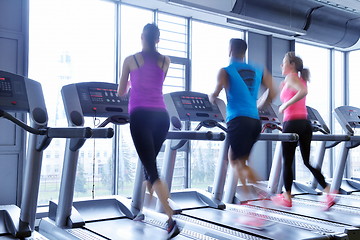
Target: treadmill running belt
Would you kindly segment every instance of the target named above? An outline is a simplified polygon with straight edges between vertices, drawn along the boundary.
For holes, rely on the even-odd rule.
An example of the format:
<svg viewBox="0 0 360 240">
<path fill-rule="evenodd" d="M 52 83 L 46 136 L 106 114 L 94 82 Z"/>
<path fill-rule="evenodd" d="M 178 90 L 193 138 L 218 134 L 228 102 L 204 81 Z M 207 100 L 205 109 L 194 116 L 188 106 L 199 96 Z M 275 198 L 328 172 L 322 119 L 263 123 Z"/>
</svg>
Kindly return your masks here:
<svg viewBox="0 0 360 240">
<path fill-rule="evenodd" d="M 167 239 L 167 234 L 166 230 L 154 226 L 148 225 L 142 222 L 137 222 L 129 219 L 123 218 L 125 219 L 120 219 L 87 223 L 86 224 L 86 229 L 92 231 L 109 239 L 118 240 L 133 240 L 137 239 L 152 240 L 158 240 Z M 178 239 L 188 240 L 189 239 L 183 236 L 179 235 L 175 238 Z"/>
<path fill-rule="evenodd" d="M 314 218 L 333 222 L 356 227 L 360 227 L 360 219 L 359 208 L 354 208 L 347 206 L 339 205 L 335 205 L 328 211 L 323 211 L 324 205 L 320 202 L 315 202 L 310 200 L 295 198 L 293 198 L 293 205 L 291 209 L 287 208 L 279 207 L 275 205 L 269 200 L 263 200 L 267 202 L 267 208 L 274 209 L 280 211 L 286 212 L 303 216 L 306 216 Z M 249 204 L 257 206 L 262 206 L 261 201 L 253 201 Z"/>
<path fill-rule="evenodd" d="M 289 226 L 289 225 L 277 223 L 275 222 L 269 226 L 259 230 L 247 227 L 239 223 L 245 215 L 236 212 L 220 210 L 217 209 L 207 208 L 198 209 L 186 210 L 181 213 L 183 215 L 210 222 L 226 227 L 236 230 L 239 230 L 244 232 L 251 233 L 257 236 L 261 236 L 266 237 L 272 239 L 282 240 L 295 239 L 329 239 L 329 236 L 324 235 L 306 230 Z"/>
<path fill-rule="evenodd" d="M 360 208 L 360 200 L 359 196 L 345 195 L 340 195 L 336 197 L 338 206 L 339 205 L 343 205 L 353 207 Z M 301 199 L 305 199 L 319 202 L 324 200 L 324 196 L 312 195 L 307 194 L 303 195 L 298 195 L 294 197 Z M 360 210 L 359 208 L 359 212 L 360 214 Z"/>
</svg>

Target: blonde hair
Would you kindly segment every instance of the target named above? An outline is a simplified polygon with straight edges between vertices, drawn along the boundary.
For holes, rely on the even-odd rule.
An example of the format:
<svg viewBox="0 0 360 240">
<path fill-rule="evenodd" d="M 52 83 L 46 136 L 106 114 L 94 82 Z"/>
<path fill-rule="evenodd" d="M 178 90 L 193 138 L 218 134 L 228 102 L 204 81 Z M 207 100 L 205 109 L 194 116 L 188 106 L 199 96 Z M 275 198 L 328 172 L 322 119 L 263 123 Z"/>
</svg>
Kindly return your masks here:
<svg viewBox="0 0 360 240">
<path fill-rule="evenodd" d="M 310 73 L 309 69 L 303 67 L 303 60 L 299 57 L 295 55 L 295 52 L 290 52 L 286 53 L 285 57 L 289 60 L 290 64 L 293 63 L 295 64 L 295 69 L 296 67 L 297 72 L 300 72 L 300 76 L 306 81 L 309 81 L 310 79 Z"/>
</svg>

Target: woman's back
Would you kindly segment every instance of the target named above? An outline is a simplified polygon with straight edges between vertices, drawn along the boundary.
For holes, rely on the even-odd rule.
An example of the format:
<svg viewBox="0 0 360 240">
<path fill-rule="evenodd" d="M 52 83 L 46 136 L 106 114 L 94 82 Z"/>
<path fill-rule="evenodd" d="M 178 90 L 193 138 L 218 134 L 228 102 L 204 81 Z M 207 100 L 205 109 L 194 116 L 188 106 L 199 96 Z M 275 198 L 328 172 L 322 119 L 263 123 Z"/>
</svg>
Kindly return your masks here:
<svg viewBox="0 0 360 240">
<path fill-rule="evenodd" d="M 130 113 L 133 109 L 140 107 L 147 108 L 155 108 L 164 109 L 165 107 L 162 91 L 163 84 L 165 76 L 165 73 L 162 67 L 165 63 L 165 57 L 157 52 L 143 52 L 145 51 L 133 55 L 134 61 L 137 67 L 130 71 L 131 90 L 129 102 L 129 109 Z M 159 62 L 161 62 L 162 66 L 159 66 Z"/>
</svg>

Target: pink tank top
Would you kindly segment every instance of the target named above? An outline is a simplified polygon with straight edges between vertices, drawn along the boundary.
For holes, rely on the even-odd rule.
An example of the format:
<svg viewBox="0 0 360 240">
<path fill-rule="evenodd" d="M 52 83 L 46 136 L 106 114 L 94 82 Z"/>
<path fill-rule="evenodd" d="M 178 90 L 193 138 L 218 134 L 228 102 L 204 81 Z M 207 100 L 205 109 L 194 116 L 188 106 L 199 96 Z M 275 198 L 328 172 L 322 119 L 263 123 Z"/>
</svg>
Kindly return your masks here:
<svg viewBox="0 0 360 240">
<path fill-rule="evenodd" d="M 306 98 L 307 97 L 304 97 L 287 108 L 285 109 L 284 114 L 283 121 L 286 121 L 300 119 L 307 119 Z M 297 92 L 296 90 L 287 87 L 286 88 L 284 83 L 282 83 L 282 89 L 280 94 L 280 98 L 283 103 L 286 102 L 294 96 Z M 307 85 L 306 81 L 302 78 L 300 77 L 301 82 L 306 86 L 308 86 Z"/>
<path fill-rule="evenodd" d="M 160 55 L 158 52 L 152 53 L 141 52 L 142 56 L 144 60 L 144 64 L 136 69 L 130 72 L 130 76 L 131 86 L 129 102 L 129 112 L 131 113 L 135 108 L 139 108 L 166 109 L 163 96 L 162 89 L 165 76 L 163 69 L 158 66 L 158 59 Z"/>
</svg>

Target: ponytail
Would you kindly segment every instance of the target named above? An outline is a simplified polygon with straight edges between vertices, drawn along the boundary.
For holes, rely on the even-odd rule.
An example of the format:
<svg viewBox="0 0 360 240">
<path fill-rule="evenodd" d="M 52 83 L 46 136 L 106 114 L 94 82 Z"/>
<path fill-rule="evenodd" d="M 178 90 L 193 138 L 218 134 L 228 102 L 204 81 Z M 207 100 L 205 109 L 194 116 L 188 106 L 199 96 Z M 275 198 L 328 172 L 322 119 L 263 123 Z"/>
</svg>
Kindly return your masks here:
<svg viewBox="0 0 360 240">
<path fill-rule="evenodd" d="M 285 56 L 289 61 L 292 65 L 292 63 L 295 64 L 295 68 L 297 72 L 300 72 L 300 76 L 306 81 L 309 81 L 310 79 L 310 72 L 308 68 L 304 68 L 303 66 L 303 62 L 301 58 L 295 55 L 295 52 L 287 52 Z"/>
<path fill-rule="evenodd" d="M 302 78 L 306 81 L 310 81 L 310 72 L 308 68 L 303 68 L 300 72 L 300 74 L 301 78 Z"/>
</svg>

